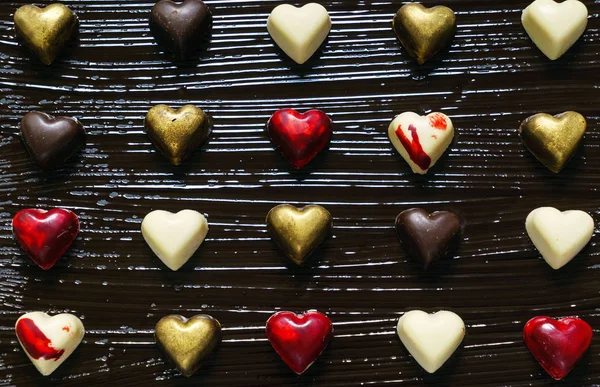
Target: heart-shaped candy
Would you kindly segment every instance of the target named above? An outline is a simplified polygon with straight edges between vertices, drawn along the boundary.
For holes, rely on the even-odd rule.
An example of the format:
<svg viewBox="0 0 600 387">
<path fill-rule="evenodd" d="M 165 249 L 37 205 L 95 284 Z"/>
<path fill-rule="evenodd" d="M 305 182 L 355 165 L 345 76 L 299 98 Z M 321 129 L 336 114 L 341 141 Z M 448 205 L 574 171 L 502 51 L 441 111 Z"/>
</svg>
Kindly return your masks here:
<svg viewBox="0 0 600 387">
<path fill-rule="evenodd" d="M 284 311 L 273 314 L 268 320 L 266 324 L 266 331 L 267 337 L 272 346 L 285 363 L 297 374 L 299 375 L 306 371 L 326 348 L 333 335 L 333 327 L 329 318 L 325 315 L 315 310 L 311 310 L 303 314 L 296 314 L 292 312 Z"/>
<path fill-rule="evenodd" d="M 460 219 L 456 214 L 446 211 L 441 211 L 430 214 L 424 210 L 419 208 L 413 208 L 401 212 L 397 217 L 395 222 L 396 230 L 400 240 L 410 255 L 414 256 L 420 260 L 426 270 L 433 261 L 445 256 L 451 248 L 455 246 L 458 242 L 461 231 L 461 223 Z"/>
<path fill-rule="evenodd" d="M 332 226 L 332 215 L 324 208 L 317 205 L 312 205 L 306 206 L 300 209 L 288 204 L 281 204 L 271 209 L 267 215 L 266 220 L 268 231 L 274 241 L 289 259 L 299 265 L 304 263 L 306 259 L 315 248 L 322 243 L 331 230 Z"/>
<path fill-rule="evenodd" d="M 328 12 L 322 5 L 315 3 L 309 3 L 300 8 L 297 8 L 289 4 L 282 4 L 273 9 L 267 20 L 267 29 L 272 38 L 279 47 L 292 59 L 299 64 L 303 64 L 311 57 L 326 38 L 331 28 L 331 21 Z"/>
<path fill-rule="evenodd" d="M 202 0 L 185 0 L 179 4 L 169 0 L 160 0 L 152 8 L 150 20 L 150 24 L 151 30 L 157 41 L 178 58 L 184 59 L 198 49 L 204 38 L 208 33 L 212 24 L 212 15 L 208 6 Z"/>
<path fill-rule="evenodd" d="M 21 122 L 21 132 L 23 141 L 26 148 L 31 156 L 36 162 L 40 168 L 47 170 L 55 168 L 59 166 L 81 149 L 86 144 L 86 133 L 81 123 L 75 119 L 67 117 L 54 117 L 44 113 L 36 112 L 30 112 L 25 115 Z"/>
<path fill-rule="evenodd" d="M 388 130 L 388 135 L 393 145 L 396 149 L 409 165 L 414 173 L 425 174 L 438 160 L 451 143 L 454 136 L 454 128 L 450 118 L 441 113 L 433 113 L 423 116 L 410 112 L 406 112 L 397 116 L 390 124 Z"/>
<path fill-rule="evenodd" d="M 397 327 L 397 332 L 401 341 L 420 366 L 430 373 L 434 373 L 446 362 L 459 346 L 465 336 L 466 330 L 463 320 L 455 313 L 448 311 L 440 311 L 430 314 L 420 310 L 414 310 L 406 313 L 399 319 Z"/>
<path fill-rule="evenodd" d="M 175 271 L 185 264 L 198 248 L 204 240 L 208 232 L 208 223 L 203 214 L 193 210 L 182 210 L 175 214 L 167 211 L 159 210 L 155 210 L 146 215 L 143 219 L 141 229 L 143 237 L 151 249 L 166 266 L 172 270 Z"/>
<path fill-rule="evenodd" d="M 450 8 L 443 6 L 436 6 L 429 9 L 418 3 L 408 3 L 401 7 L 392 20 L 393 29 L 397 37 L 408 53 L 417 60 L 418 64 L 423 64 L 443 48 L 448 45 L 454 36 L 456 29 L 456 18 L 454 13 Z"/>
<path fill-rule="evenodd" d="M 203 110 L 192 105 L 186 105 L 175 111 L 167 105 L 157 105 L 150 109 L 146 116 L 144 124 L 149 137 L 159 151 L 174 165 L 178 165 L 187 158 L 201 145 L 205 142 L 209 135 L 211 130 L 211 120 L 209 116 L 205 114 Z"/>
<path fill-rule="evenodd" d="M 191 376 L 199 369 L 201 362 L 207 358 L 215 349 L 220 343 L 222 338 L 221 325 L 218 320 L 209 315 L 196 315 L 188 319 L 179 315 L 169 315 L 164 317 L 156 324 L 155 331 L 155 338 L 159 346 L 160 346 L 182 374 L 187 377 Z"/>
<path fill-rule="evenodd" d="M 300 169 L 309 163 L 326 145 L 329 141 L 332 135 L 332 124 L 331 120 L 324 112 L 317 110 L 310 110 L 305 113 L 300 113 L 292 109 L 281 109 L 274 113 L 269 120 L 267 124 L 267 130 L 270 137 L 275 146 L 296 169 Z"/>
<path fill-rule="evenodd" d="M 32 5 L 25 5 L 16 10 L 14 17 L 14 21 L 16 33 L 44 64 L 49 65 L 53 62 L 62 50 L 68 40 L 72 37 L 78 26 L 78 20 L 76 16 L 69 8 L 62 4 L 58 3 L 54 3 L 44 8 L 39 8 Z"/>
<path fill-rule="evenodd" d="M 15 325 L 16 335 L 21 346 L 31 361 L 41 374 L 45 376 L 49 375 L 57 369 L 73 352 L 78 346 L 82 340 L 85 332 L 84 327 L 80 319 L 73 315 L 65 313 L 56 315 L 52 317 L 42 312 L 32 312 L 23 315 L 18 319 Z"/>
<path fill-rule="evenodd" d="M 573 210 L 561 212 L 555 208 L 551 207 L 540 207 L 530 212 L 526 219 L 526 229 L 529 236 L 533 243 L 547 263 L 554 269 L 558 269 L 562 267 L 572 260 L 585 246 L 590 240 L 594 231 L 594 220 L 588 213 L 578 210 Z"/>
<path fill-rule="evenodd" d="M 582 115 L 576 112 L 569 111 L 553 116 L 548 114 L 542 113 L 531 116 L 522 122 L 519 129 L 520 136 L 524 144 L 538 160 L 554 173 L 559 173 L 573 155 L 579 146 L 586 130 L 586 120 Z"/>
<path fill-rule="evenodd" d="M 593 332 L 589 324 L 579 318 L 571 317 L 556 320 L 546 316 L 537 316 L 528 321 L 525 326 L 523 332 L 523 338 L 526 345 L 536 359 L 552 378 L 559 380 L 565 377 L 590 346 L 592 339 Z"/>
<path fill-rule="evenodd" d="M 28 255 L 37 265 L 46 270 L 52 267 L 65 252 L 75 239 L 79 231 L 79 222 L 77 216 L 72 212 L 68 210 L 55 208 L 48 211 L 40 209 L 25 209 L 18 212 L 14 217 L 12 221 L 12 226 L 14 237 L 19 244 Z"/>
<path fill-rule="evenodd" d="M 553 0 L 535 0 L 523 11 L 521 21 L 528 35 L 535 44 L 549 59 L 554 60 L 562 56 L 579 38 L 583 33 L 587 25 L 588 12 L 586 6 L 581 2 L 577 0 L 568 0 L 558 3 Z"/>
</svg>

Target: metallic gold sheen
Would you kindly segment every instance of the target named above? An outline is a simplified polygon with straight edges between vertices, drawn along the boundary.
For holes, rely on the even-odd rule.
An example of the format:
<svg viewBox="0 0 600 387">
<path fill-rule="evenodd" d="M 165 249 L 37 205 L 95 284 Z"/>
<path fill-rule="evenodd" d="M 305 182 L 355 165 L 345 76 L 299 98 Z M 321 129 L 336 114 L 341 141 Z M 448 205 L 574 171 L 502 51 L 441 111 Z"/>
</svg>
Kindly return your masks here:
<svg viewBox="0 0 600 387">
<path fill-rule="evenodd" d="M 58 3 L 54 3 L 44 8 L 39 8 L 32 5 L 26 5 L 19 8 L 14 15 L 15 32 L 44 64 L 49 65 L 53 62 L 62 50 L 77 28 L 78 24 L 78 20 L 76 16 L 69 8 L 62 4 Z"/>
<path fill-rule="evenodd" d="M 449 44 L 455 34 L 456 28 L 456 18 L 454 13 L 450 8 L 443 6 L 436 6 L 429 9 L 418 3 L 408 3 L 400 8 L 392 21 L 393 30 L 403 46 L 409 54 L 416 59 L 419 64 L 423 64 L 440 50 Z"/>
<path fill-rule="evenodd" d="M 201 362 L 207 358 L 215 349 L 220 344 L 222 336 L 221 331 L 221 323 L 209 315 L 196 315 L 188 319 L 179 315 L 169 315 L 164 317 L 156 324 L 155 331 L 155 338 L 157 343 L 171 360 L 182 374 L 187 377 L 191 376 L 199 369 Z"/>
<path fill-rule="evenodd" d="M 211 119 L 203 110 L 192 105 L 186 105 L 177 110 L 165 105 L 157 105 L 150 109 L 145 118 L 145 128 L 151 140 L 159 151 L 174 165 L 180 165 L 197 148 L 208 138 L 211 128 Z"/>
<path fill-rule="evenodd" d="M 586 120 L 581 114 L 572 111 L 569 111 L 553 116 L 543 113 L 537 114 L 526 119 L 520 126 L 519 130 L 521 138 L 524 144 L 538 160 L 554 173 L 560 172 L 578 148 L 581 142 L 586 129 Z"/>
<path fill-rule="evenodd" d="M 310 253 L 326 238 L 332 227 L 332 215 L 324 208 L 317 205 L 310 205 L 300 209 L 288 204 L 282 204 L 271 209 L 267 215 L 266 220 L 268 230 L 272 238 L 288 258 L 298 265 L 303 264 Z"/>
</svg>

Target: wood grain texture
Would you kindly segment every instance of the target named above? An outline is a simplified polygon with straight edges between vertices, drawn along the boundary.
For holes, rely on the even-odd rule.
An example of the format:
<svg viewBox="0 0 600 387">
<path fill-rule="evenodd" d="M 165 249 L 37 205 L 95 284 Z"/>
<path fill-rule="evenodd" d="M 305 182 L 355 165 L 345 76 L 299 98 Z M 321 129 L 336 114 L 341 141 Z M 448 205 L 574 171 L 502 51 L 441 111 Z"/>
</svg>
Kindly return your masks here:
<svg viewBox="0 0 600 387">
<path fill-rule="evenodd" d="M 599 2 L 585 0 L 591 14 L 586 35 L 561 59 L 551 63 L 534 46 L 520 25 L 520 14 L 530 1 L 447 0 L 443 3 L 456 11 L 459 29 L 450 49 L 421 67 L 405 54 L 391 30 L 391 18 L 402 3 L 386 1 L 324 1 L 334 25 L 323 47 L 305 66 L 296 65 L 274 46 L 266 30 L 266 17 L 279 2 L 251 0 L 207 1 L 214 15 L 213 36 L 197 58 L 175 63 L 160 50 L 149 33 L 148 20 L 152 0 L 75 0 L 63 2 L 77 12 L 81 23 L 78 39 L 50 68 L 39 64 L 15 39 L 11 15 L 24 1 L 3 1 L 0 8 L 0 385 L 30 386 L 164 385 L 253 386 L 349 386 L 356 385 L 545 386 L 555 384 L 534 360 L 522 342 L 522 328 L 530 317 L 578 315 L 599 331 L 600 250 L 597 235 L 576 259 L 560 271 L 553 271 L 539 256 L 526 235 L 524 221 L 530 210 L 541 205 L 586 210 L 599 222 L 600 142 L 598 103 Z M 415 206 L 458 211 L 466 221 L 465 239 L 454 259 L 441 262 L 425 273 L 400 247 L 394 231 L 394 217 L 403 210 Z M 12 327 L 20 314 L 35 310 L 73 313 L 83 320 L 87 333 L 79 349 L 49 378 L 40 377 L 19 347 Z M 395 324 L 403 312 L 415 308 L 427 310 L 449 309 L 461 315 L 467 326 L 467 337 L 454 357 L 437 374 L 427 375 L 411 358 L 395 334 Z M 56 206 L 72 209 L 79 215 L 83 231 L 63 260 L 45 273 L 20 251 L 11 234 L 11 217 L 21 208 Z M 277 310 L 301 311 L 318 308 L 334 321 L 334 337 L 328 349 L 304 375 L 297 378 L 276 355 L 264 337 L 266 319 Z M 211 314 L 224 325 L 223 344 L 192 379 L 181 378 L 154 343 L 153 327 L 161 317 L 170 314 Z M 416 176 L 393 149 L 385 133 L 392 118 L 403 111 L 441 111 L 450 116 L 458 133 L 453 145 L 426 177 Z M 177 108 L 190 102 L 206 110 L 215 120 L 210 141 L 184 165 L 175 168 L 154 149 L 143 131 L 143 117 L 152 106 L 163 102 Z M 18 127 L 21 117 L 30 110 L 77 117 L 88 129 L 88 145 L 80 156 L 54 174 L 39 173 L 23 148 Z M 280 203 L 324 205 L 334 216 L 333 236 L 319 248 L 308 267 L 296 268 L 285 259 L 268 237 L 264 220 L 269 209 Z M 264 127 L 272 112 L 283 107 L 323 109 L 335 121 L 331 146 L 301 172 L 296 172 L 274 151 Z M 188 207 L 207 214 L 211 229 L 203 246 L 178 273 L 167 270 L 145 244 L 139 231 L 142 218 L 153 209 L 177 211 Z M 525 150 L 516 131 L 522 119 L 539 112 L 557 113 L 578 110 L 589 122 L 582 148 L 559 176 L 548 171 Z M 600 337 L 595 338 L 589 351 L 562 385 L 600 385 Z"/>
</svg>

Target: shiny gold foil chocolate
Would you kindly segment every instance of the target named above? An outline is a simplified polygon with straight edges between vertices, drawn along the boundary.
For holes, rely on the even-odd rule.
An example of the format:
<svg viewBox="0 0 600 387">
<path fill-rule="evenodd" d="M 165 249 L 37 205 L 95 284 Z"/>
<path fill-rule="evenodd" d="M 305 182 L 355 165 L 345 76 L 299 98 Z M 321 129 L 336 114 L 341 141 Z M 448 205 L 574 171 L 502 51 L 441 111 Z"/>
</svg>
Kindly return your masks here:
<svg viewBox="0 0 600 387">
<path fill-rule="evenodd" d="M 520 136 L 524 144 L 536 158 L 554 173 L 559 173 L 579 147 L 586 129 L 586 120 L 581 114 L 572 111 L 569 111 L 553 116 L 543 113 L 537 114 L 528 118 L 521 123 L 519 130 Z"/>
<path fill-rule="evenodd" d="M 423 64 L 440 50 L 449 44 L 455 34 L 456 28 L 456 18 L 454 13 L 450 8 L 443 6 L 436 6 L 429 9 L 418 3 L 408 3 L 400 8 L 394 17 L 392 21 L 393 30 L 403 46 L 409 54 L 416 59 L 419 64 Z"/>
<path fill-rule="evenodd" d="M 58 3 L 54 3 L 44 8 L 39 8 L 32 5 L 25 5 L 21 7 L 15 12 L 14 17 L 15 30 L 18 37 L 22 39 L 25 43 L 44 64 L 49 65 L 55 60 L 76 30 L 78 25 L 78 20 L 76 16 L 69 8 L 62 4 Z"/>
<path fill-rule="evenodd" d="M 175 110 L 165 105 L 157 105 L 150 109 L 146 116 L 144 125 L 150 139 L 161 153 L 174 165 L 179 165 L 186 159 L 201 145 L 205 142 L 209 135 L 211 130 L 211 119 L 203 110 L 192 105 L 186 105 L 177 110 Z"/>
<path fill-rule="evenodd" d="M 267 215 L 266 220 L 268 231 L 275 242 L 288 258 L 298 265 L 303 264 L 308 256 L 318 245 L 322 243 L 332 228 L 332 215 L 324 208 L 317 205 L 312 205 L 306 206 L 300 209 L 288 204 L 282 204 L 271 209 Z"/>
<path fill-rule="evenodd" d="M 156 324 L 155 331 L 155 338 L 157 343 L 171 360 L 182 374 L 187 377 L 191 376 L 199 369 L 201 362 L 207 358 L 215 349 L 220 343 L 222 338 L 221 329 L 221 323 L 209 315 L 196 315 L 188 319 L 179 315 L 169 315 L 164 317 Z"/>
</svg>

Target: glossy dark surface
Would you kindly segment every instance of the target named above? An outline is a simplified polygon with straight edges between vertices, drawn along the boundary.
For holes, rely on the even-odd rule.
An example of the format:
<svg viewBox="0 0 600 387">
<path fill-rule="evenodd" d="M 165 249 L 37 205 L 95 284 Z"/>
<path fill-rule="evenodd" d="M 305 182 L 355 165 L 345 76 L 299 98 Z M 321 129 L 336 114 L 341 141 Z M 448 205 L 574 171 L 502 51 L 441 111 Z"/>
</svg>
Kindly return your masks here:
<svg viewBox="0 0 600 387">
<path fill-rule="evenodd" d="M 201 58 L 175 64 L 156 44 L 147 26 L 152 1 L 83 0 L 65 2 L 76 11 L 81 23 L 79 38 L 50 68 L 42 65 L 16 43 L 11 19 L 15 9 L 26 1 L 7 1 L 0 6 L 0 264 L 2 276 L 0 283 L 0 380 L 7 385 L 30 386 L 162 385 L 255 386 L 350 386 L 362 383 L 447 386 L 548 386 L 554 383 L 525 347 L 522 337 L 523 324 L 536 315 L 578 315 L 597 330 L 600 281 L 598 235 L 570 264 L 555 272 L 541 259 L 526 235 L 524 221 L 531 209 L 543 205 L 586 210 L 599 222 L 600 155 L 598 66 L 600 5 L 587 0 L 591 19 L 585 35 L 563 58 L 552 63 L 532 45 L 520 23 L 520 14 L 529 1 L 449 0 L 444 3 L 456 12 L 458 28 L 451 47 L 420 67 L 404 53 L 390 26 L 400 2 L 343 1 L 323 3 L 332 16 L 333 28 L 323 48 L 305 66 L 297 66 L 274 46 L 266 30 L 266 18 L 276 1 L 209 1 L 214 19 L 212 38 Z M 83 319 L 87 331 L 83 344 L 50 378 L 42 378 L 19 348 L 13 328 L 18 315 L 31 310 L 72 313 Z M 454 210 L 466 220 L 464 238 L 454 259 L 425 272 L 404 254 L 394 230 L 394 218 L 402 209 Z M 459 314 L 467 325 L 467 334 L 459 350 L 434 376 L 418 367 L 399 341 L 394 328 L 403 311 L 415 308 L 431 311 L 447 308 Z M 19 209 L 35 206 L 72 208 L 79 216 L 82 230 L 65 258 L 46 273 L 29 260 L 11 237 L 10 220 Z M 327 314 L 334 324 L 334 336 L 317 363 L 299 378 L 284 365 L 265 338 L 265 320 L 278 309 L 299 312 L 314 308 Z M 192 379 L 180 377 L 155 344 L 152 330 L 159 319 L 168 314 L 196 315 L 211 314 L 223 324 L 223 345 Z M 88 143 L 81 155 L 54 174 L 41 174 L 27 155 L 17 132 L 20 118 L 31 109 L 78 118 L 88 130 Z M 153 148 L 142 128 L 147 111 L 158 103 L 198 105 L 214 118 L 214 130 L 208 142 L 183 165 L 176 168 Z M 394 115 L 409 110 L 422 114 L 438 110 L 450 116 L 456 129 L 456 140 L 428 175 L 415 176 L 387 139 L 387 128 Z M 333 235 L 311 256 L 312 267 L 291 265 L 268 237 L 264 218 L 271 207 L 286 201 L 299 207 L 312 202 L 326 207 L 334 217 Z M 142 240 L 140 220 L 153 209 L 177 211 L 188 207 L 208 214 L 209 236 L 196 254 L 177 273 L 167 270 Z M 517 130 L 522 120 L 538 112 L 557 113 L 575 109 L 586 117 L 589 126 L 580 149 L 558 176 L 549 171 L 522 146 Z M 264 126 L 278 108 L 321 109 L 334 120 L 331 146 L 299 173 L 273 148 Z M 576 386 L 600 384 L 600 335 L 596 335 L 588 352 L 562 383 Z"/>
</svg>

